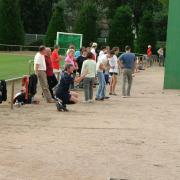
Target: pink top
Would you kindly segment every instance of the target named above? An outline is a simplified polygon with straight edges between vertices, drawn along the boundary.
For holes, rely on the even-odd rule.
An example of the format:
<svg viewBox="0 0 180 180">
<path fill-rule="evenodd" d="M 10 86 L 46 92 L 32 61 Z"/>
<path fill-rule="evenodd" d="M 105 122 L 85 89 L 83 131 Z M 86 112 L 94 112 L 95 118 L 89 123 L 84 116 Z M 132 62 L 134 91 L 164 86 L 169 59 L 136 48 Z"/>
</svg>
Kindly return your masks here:
<svg viewBox="0 0 180 180">
<path fill-rule="evenodd" d="M 65 60 L 66 63 L 71 64 L 72 64 L 74 68 L 76 68 L 75 63 L 73 58 L 71 58 L 68 54 Z"/>
</svg>

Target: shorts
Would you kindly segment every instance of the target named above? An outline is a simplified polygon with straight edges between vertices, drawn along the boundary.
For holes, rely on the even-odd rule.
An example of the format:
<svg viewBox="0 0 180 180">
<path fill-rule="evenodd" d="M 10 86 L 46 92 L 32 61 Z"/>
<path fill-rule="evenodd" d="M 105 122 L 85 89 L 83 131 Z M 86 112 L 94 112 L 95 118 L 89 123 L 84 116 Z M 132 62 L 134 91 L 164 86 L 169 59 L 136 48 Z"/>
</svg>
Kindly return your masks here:
<svg viewBox="0 0 180 180">
<path fill-rule="evenodd" d="M 107 84 L 111 83 L 109 81 L 109 74 L 104 73 L 104 76 L 106 84 Z"/>
<path fill-rule="evenodd" d="M 117 76 L 118 74 L 119 73 L 111 72 L 110 71 L 110 75 L 113 76 L 113 75 Z"/>
<path fill-rule="evenodd" d="M 72 104 L 71 100 L 70 102 L 71 96 L 71 94 L 70 93 L 66 93 L 62 94 L 56 93 L 56 97 L 61 100 L 62 100 L 62 104 L 64 105 L 65 104 Z"/>
</svg>

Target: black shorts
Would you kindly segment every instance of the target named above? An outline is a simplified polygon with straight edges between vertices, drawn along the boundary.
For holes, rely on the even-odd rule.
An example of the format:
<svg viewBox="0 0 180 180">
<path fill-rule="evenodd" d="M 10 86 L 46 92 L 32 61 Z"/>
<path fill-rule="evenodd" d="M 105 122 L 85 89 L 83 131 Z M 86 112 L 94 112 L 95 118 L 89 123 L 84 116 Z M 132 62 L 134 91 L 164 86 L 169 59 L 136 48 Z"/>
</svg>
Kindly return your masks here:
<svg viewBox="0 0 180 180">
<path fill-rule="evenodd" d="M 62 103 L 65 104 L 72 104 L 71 100 L 70 102 L 71 96 L 71 94 L 69 93 L 60 94 L 62 93 L 58 94 L 60 93 L 56 93 L 56 97 L 61 100 L 62 100 Z"/>
<path fill-rule="evenodd" d="M 111 72 L 110 73 L 111 76 L 116 75 L 117 77 L 118 73 L 112 72 Z"/>
</svg>

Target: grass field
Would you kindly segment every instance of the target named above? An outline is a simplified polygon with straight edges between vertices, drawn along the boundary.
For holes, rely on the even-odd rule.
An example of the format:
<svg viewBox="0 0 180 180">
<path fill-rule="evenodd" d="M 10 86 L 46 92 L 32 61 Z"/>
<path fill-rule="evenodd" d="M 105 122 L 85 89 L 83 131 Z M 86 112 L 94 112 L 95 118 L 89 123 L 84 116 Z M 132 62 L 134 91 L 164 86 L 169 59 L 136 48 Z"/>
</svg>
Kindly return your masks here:
<svg viewBox="0 0 180 180">
<path fill-rule="evenodd" d="M 0 52 L 0 79 L 4 79 L 6 80 L 12 78 L 20 77 L 24 75 L 28 74 L 28 72 L 29 66 L 28 61 L 33 59 L 33 56 L 28 55 L 24 55 L 6 54 L 1 54 Z"/>
<path fill-rule="evenodd" d="M 5 80 L 13 78 L 22 77 L 20 76 L 27 75 L 29 72 L 29 60 L 33 60 L 34 58 L 35 53 L 31 52 L 31 53 L 20 54 L 8 53 L 0 53 L 0 80 Z M 64 61 L 61 62 L 61 67 L 65 66 L 64 65 Z M 31 70 L 32 72 L 33 68 L 31 65 Z"/>
</svg>

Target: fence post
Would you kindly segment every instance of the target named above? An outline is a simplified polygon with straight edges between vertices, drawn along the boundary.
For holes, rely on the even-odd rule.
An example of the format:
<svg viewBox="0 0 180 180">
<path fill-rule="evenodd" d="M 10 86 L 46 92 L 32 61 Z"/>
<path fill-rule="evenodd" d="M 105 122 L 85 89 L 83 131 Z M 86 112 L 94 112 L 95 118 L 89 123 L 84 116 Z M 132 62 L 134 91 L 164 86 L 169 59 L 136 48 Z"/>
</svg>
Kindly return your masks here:
<svg viewBox="0 0 180 180">
<path fill-rule="evenodd" d="M 22 45 L 21 47 L 20 45 L 20 51 L 24 50 L 23 49 Z"/>
<path fill-rule="evenodd" d="M 14 90 L 15 84 L 13 79 L 12 83 L 11 96 L 11 108 L 13 111 L 13 104 L 14 94 Z"/>
<path fill-rule="evenodd" d="M 31 74 L 31 70 L 32 62 L 34 61 L 30 60 L 29 61 L 29 75 Z"/>
</svg>

